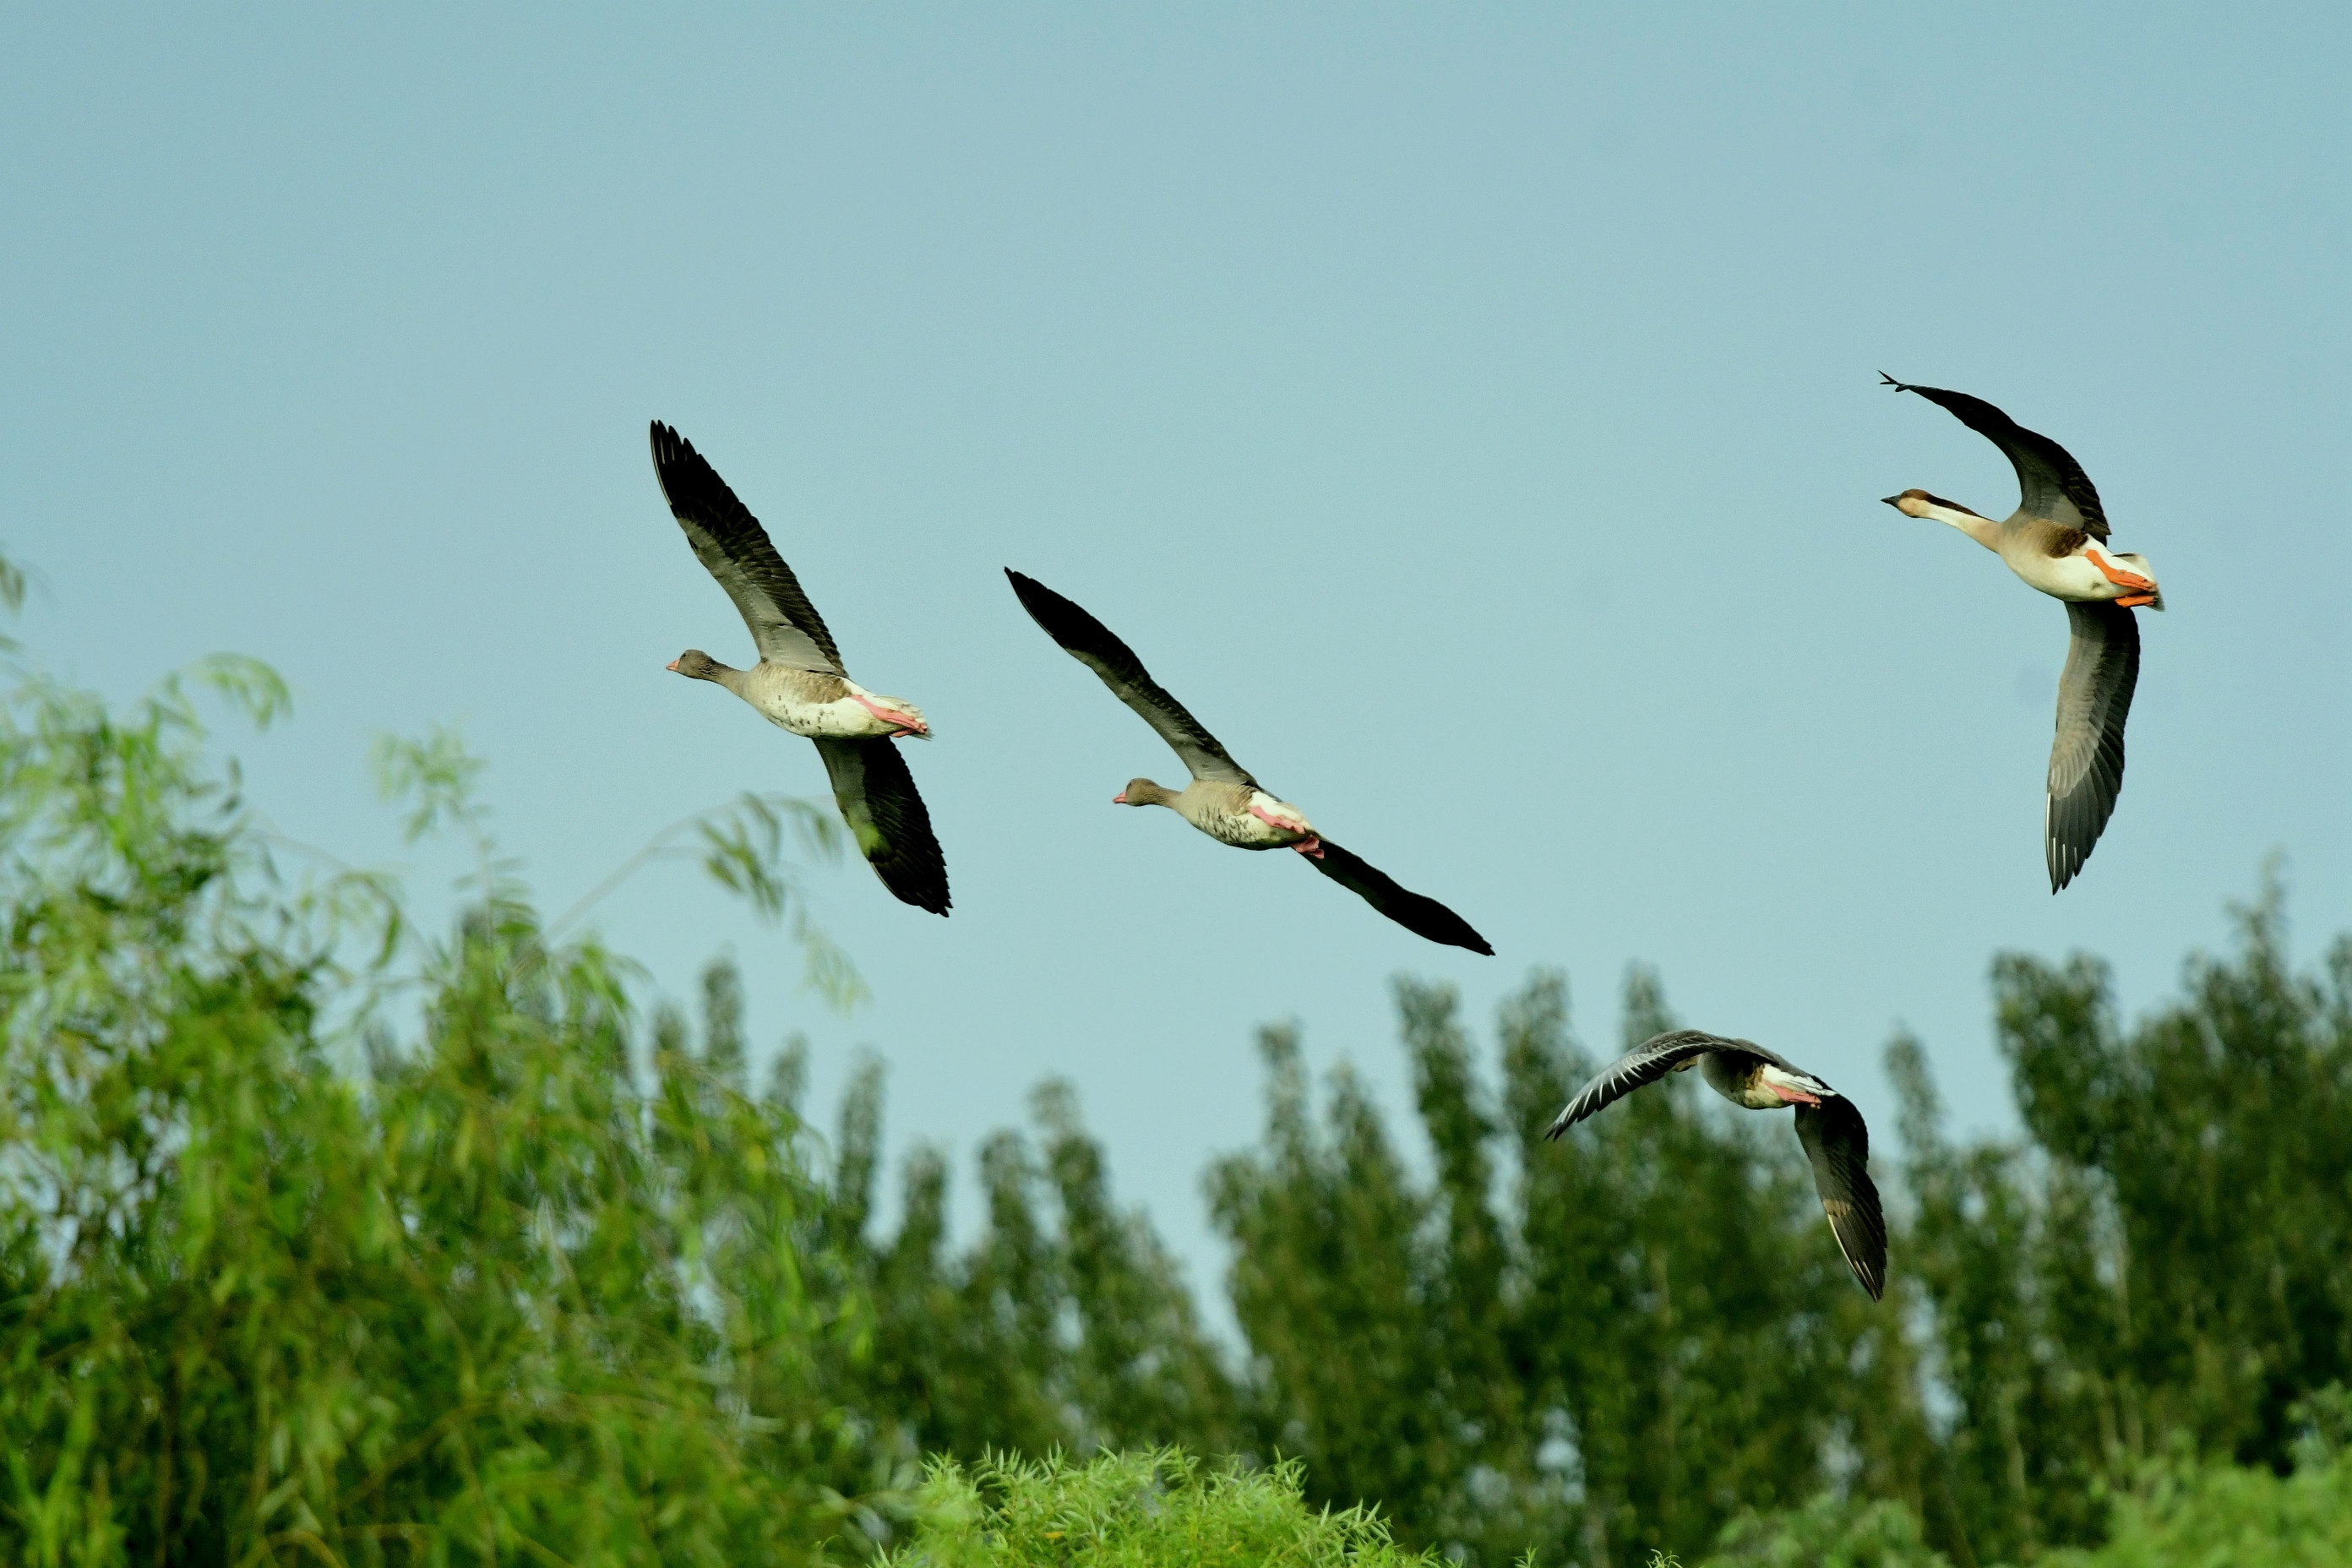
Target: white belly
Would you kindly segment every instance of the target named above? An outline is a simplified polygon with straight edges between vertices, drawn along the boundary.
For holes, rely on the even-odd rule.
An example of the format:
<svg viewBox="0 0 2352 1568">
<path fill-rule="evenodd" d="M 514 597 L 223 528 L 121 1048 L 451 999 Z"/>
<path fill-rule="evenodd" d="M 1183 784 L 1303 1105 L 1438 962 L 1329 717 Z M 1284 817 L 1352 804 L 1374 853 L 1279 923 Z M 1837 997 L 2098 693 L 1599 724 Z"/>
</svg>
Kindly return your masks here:
<svg viewBox="0 0 2352 1568">
<path fill-rule="evenodd" d="M 1228 846 L 1252 849 L 1274 849 L 1314 837 L 1314 830 L 1299 810 L 1261 792 L 1250 792 L 1244 796 L 1223 789 L 1202 790 L 1189 802 L 1180 797 L 1179 809 L 1196 827 Z M 1255 805 L 1279 821 L 1270 823 L 1248 808 Z"/>
<path fill-rule="evenodd" d="M 771 722 L 794 734 L 810 738 L 865 739 L 897 733 L 898 727 L 884 722 L 860 703 L 847 697 L 827 702 L 802 702 L 781 691 L 771 691 L 752 704 Z"/>
<path fill-rule="evenodd" d="M 2085 553 L 2090 550 L 2101 550 L 2120 571 L 2152 577 L 2143 558 L 2104 552 L 2104 548 L 2095 542 L 2072 554 L 2055 559 L 2040 551 L 2003 552 L 2003 558 L 2014 573 L 2029 584 L 2052 596 L 2073 602 L 2109 602 L 2136 591 L 2113 582 Z"/>
</svg>

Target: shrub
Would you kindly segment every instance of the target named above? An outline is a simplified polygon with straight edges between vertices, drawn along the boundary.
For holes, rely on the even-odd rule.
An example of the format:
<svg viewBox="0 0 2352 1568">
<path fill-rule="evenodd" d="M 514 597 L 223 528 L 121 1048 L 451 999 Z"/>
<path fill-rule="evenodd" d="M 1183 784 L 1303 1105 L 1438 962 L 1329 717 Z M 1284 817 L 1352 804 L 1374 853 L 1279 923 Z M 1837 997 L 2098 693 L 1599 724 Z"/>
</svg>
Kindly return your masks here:
<svg viewBox="0 0 2352 1568">
<path fill-rule="evenodd" d="M 1105 1454 L 1081 1465 L 1056 1455 L 1031 1462 L 994 1458 L 970 1469 L 946 1462 L 933 1465 L 918 1498 L 928 1521 L 906 1548 L 883 1559 L 887 1568 L 1220 1568 L 1243 1564 L 1277 1568 L 1441 1568 L 1444 1559 L 1400 1549 L 1370 1509 L 1312 1511 L 1304 1501 L 1300 1465 L 1293 1459 L 1255 1472 L 1237 1466 L 1213 1467 L 1170 1448 L 1133 1454 Z"/>
</svg>

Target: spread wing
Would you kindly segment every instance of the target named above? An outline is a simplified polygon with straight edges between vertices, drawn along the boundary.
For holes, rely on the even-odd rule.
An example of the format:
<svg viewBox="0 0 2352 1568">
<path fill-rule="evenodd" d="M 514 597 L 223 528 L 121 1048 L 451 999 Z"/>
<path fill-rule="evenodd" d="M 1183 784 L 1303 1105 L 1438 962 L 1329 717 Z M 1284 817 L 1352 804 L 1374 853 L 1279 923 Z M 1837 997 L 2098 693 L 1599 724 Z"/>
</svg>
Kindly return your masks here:
<svg viewBox="0 0 2352 1568">
<path fill-rule="evenodd" d="M 1300 856 L 1332 880 L 1361 896 L 1375 910 L 1412 931 L 1435 942 L 1461 947 L 1487 956 L 1494 949 L 1465 921 L 1440 902 L 1405 889 L 1360 858 L 1326 839 L 1321 839 L 1322 857 Z"/>
<path fill-rule="evenodd" d="M 762 660 L 799 670 L 846 676 L 834 639 L 760 523 L 703 458 L 678 433 L 656 420 L 650 431 L 653 458 L 664 494 L 699 561 L 728 594 L 749 627 Z"/>
<path fill-rule="evenodd" d="M 1811 1163 L 1820 1198 L 1838 1244 L 1854 1275 L 1874 1300 L 1882 1298 L 1885 1279 L 1886 1237 L 1879 1194 L 1867 1171 L 1868 1133 L 1860 1113 L 1847 1099 L 1825 1097 L 1818 1107 L 1795 1106 L 1795 1129 Z"/>
<path fill-rule="evenodd" d="M 1662 1033 L 1634 1047 L 1601 1070 L 1575 1094 L 1546 1131 L 1545 1137 L 1557 1140 L 1570 1127 L 1617 1100 L 1660 1079 L 1685 1062 L 1715 1051 L 1731 1051 L 1760 1057 L 1780 1067 L 1788 1065 L 1776 1056 L 1747 1041 L 1731 1039 L 1690 1029 Z"/>
<path fill-rule="evenodd" d="M 1258 787 L 1255 779 L 1228 755 L 1220 743 L 1169 693 L 1154 681 L 1132 649 L 1086 610 L 1019 572 L 1006 570 L 1017 596 L 1034 621 L 1067 652 L 1095 671 L 1115 696 L 1143 718 L 1178 754 L 1194 778 Z"/>
<path fill-rule="evenodd" d="M 925 807 L 896 742 L 822 738 L 814 741 L 824 759 L 839 808 L 859 847 L 887 889 L 902 901 L 945 917 L 950 902 L 945 862 Z"/>
<path fill-rule="evenodd" d="M 1939 405 L 2000 448 L 2012 463 L 2021 485 L 2022 510 L 2031 514 L 2084 531 L 2096 540 L 2106 542 L 2110 531 L 2095 487 L 2076 461 L 2054 440 L 2021 427 L 1992 404 L 1959 392 L 1902 384 L 1882 374 L 1883 380 L 1898 390 L 1915 393 Z"/>
<path fill-rule="evenodd" d="M 2138 629 L 2133 612 L 2110 603 L 2068 602 L 2071 640 L 2059 684 L 2055 736 L 2049 767 L 2045 816 L 2045 850 L 2053 893 L 2066 886 L 2080 871 L 2107 823 L 2119 794 L 2125 765 L 2125 725 L 2138 671 L 2140 650 Z"/>
</svg>

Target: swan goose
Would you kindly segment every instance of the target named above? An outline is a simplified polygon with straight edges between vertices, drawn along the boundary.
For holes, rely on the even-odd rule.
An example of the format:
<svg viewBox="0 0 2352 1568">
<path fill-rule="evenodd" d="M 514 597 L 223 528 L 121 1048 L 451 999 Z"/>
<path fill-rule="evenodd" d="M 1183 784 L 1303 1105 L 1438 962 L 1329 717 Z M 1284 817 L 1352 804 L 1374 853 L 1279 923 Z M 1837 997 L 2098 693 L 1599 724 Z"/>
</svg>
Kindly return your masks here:
<svg viewBox="0 0 2352 1568">
<path fill-rule="evenodd" d="M 2017 472 L 2022 497 L 2016 511 L 2000 522 L 1916 488 L 1883 499 L 1905 515 L 1947 523 L 1993 552 L 2026 584 L 2067 604 L 2071 642 L 2059 683 L 2055 732 L 2046 784 L 2044 844 L 2053 894 L 2065 888 L 2081 871 L 2114 811 L 2125 768 L 2124 731 L 2139 667 L 2139 637 L 2133 608 L 2164 609 L 2162 592 L 2145 556 L 2111 550 L 2110 530 L 2095 487 L 2079 465 L 2056 441 L 2021 427 L 1993 405 L 1965 394 L 1901 383 L 1881 372 L 1883 384 L 1937 403 L 2000 448 Z"/>
</svg>

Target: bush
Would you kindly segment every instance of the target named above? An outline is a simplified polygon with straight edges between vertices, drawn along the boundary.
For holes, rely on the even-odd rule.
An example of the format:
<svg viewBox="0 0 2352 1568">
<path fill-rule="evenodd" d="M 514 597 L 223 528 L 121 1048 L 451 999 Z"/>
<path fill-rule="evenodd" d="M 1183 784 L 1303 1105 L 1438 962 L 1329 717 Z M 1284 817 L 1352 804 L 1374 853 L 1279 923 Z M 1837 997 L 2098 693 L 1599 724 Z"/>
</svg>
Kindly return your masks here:
<svg viewBox="0 0 2352 1568">
<path fill-rule="evenodd" d="M 2159 1480 L 2145 1493 L 2117 1499 L 2107 1543 L 2096 1551 L 2053 1552 L 2041 1560 L 2045 1568 L 2196 1568 L 2243 1564 L 2270 1568 L 2336 1568 L 2352 1561 L 2352 1457 L 2340 1457 L 2281 1478 L 2263 1468 L 2215 1465 Z"/>
<path fill-rule="evenodd" d="M 1032 1462 L 994 1458 L 968 1470 L 953 1463 L 935 1464 L 918 1496 L 928 1521 L 907 1548 L 884 1559 L 887 1568 L 1227 1568 L 1242 1564 L 1284 1568 L 1443 1568 L 1444 1558 L 1402 1551 L 1371 1509 L 1313 1511 L 1304 1502 L 1301 1467 L 1293 1459 L 1254 1472 L 1236 1466 L 1211 1467 L 1171 1448 L 1136 1454 L 1106 1454 L 1081 1465 L 1055 1456 Z"/>
<path fill-rule="evenodd" d="M 1706 1568 L 1950 1568 L 1949 1558 L 1926 1545 L 1917 1519 L 1897 1502 L 1848 1500 L 1824 1495 L 1803 1506 L 1769 1519 L 1749 1514 L 1727 1527 L 1716 1553 L 1706 1559 Z"/>
</svg>

